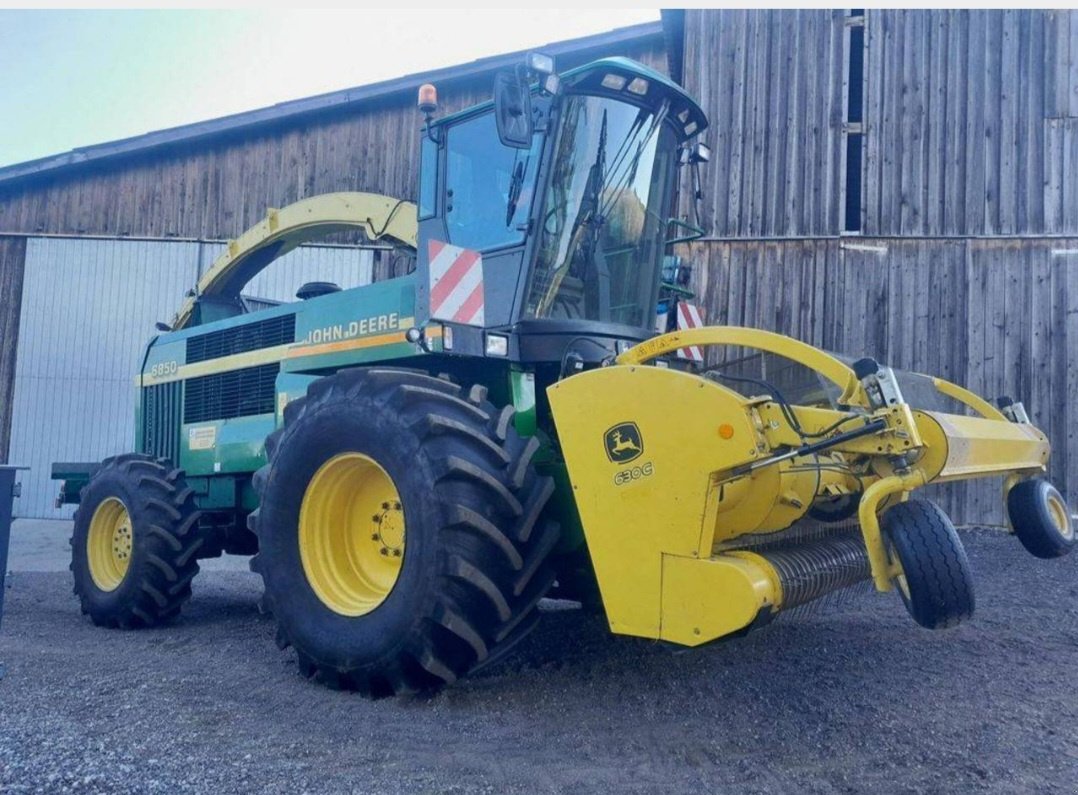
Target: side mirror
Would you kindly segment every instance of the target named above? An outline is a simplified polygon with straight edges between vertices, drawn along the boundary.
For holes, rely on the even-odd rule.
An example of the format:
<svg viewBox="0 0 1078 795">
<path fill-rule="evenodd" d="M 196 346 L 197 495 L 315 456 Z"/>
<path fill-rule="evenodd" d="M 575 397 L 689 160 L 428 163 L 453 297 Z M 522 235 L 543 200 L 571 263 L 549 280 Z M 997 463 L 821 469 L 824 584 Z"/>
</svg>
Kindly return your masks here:
<svg viewBox="0 0 1078 795">
<path fill-rule="evenodd" d="M 691 146 L 687 145 L 682 147 L 679 158 L 679 165 L 691 165 L 691 171 L 693 208 L 695 224 L 689 224 L 679 221 L 673 222 L 689 230 L 689 234 L 667 240 L 667 245 L 690 241 L 706 235 L 702 222 L 701 203 L 703 196 L 701 185 L 700 164 L 709 162 L 711 158 L 711 148 L 700 140 Z"/>
<path fill-rule="evenodd" d="M 702 142 L 697 142 L 690 147 L 686 145 L 681 151 L 680 158 L 680 165 L 685 165 L 687 164 L 696 165 L 709 162 L 711 157 L 711 150 L 709 146 Z"/>
<path fill-rule="evenodd" d="M 496 125 L 500 141 L 505 146 L 521 149 L 531 148 L 534 129 L 530 89 L 525 75 L 522 70 L 501 71 L 496 74 L 494 85 L 494 104 Z"/>
</svg>

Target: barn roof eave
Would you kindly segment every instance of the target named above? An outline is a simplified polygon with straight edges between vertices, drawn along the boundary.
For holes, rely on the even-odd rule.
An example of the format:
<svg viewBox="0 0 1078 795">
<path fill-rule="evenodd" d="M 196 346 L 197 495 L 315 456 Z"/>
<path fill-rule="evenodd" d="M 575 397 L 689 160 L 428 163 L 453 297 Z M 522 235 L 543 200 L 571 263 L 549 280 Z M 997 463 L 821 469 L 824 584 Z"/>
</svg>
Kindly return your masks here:
<svg viewBox="0 0 1078 795">
<path fill-rule="evenodd" d="M 280 103 L 267 107 L 109 142 L 74 149 L 70 151 L 0 168 L 0 186 L 45 175 L 61 170 L 145 152 L 168 146 L 192 142 L 258 127 L 268 126 L 298 117 L 342 108 L 417 89 L 421 82 L 445 82 L 478 77 L 519 62 L 526 51 L 516 51 L 426 72 L 412 74 L 366 85 Z M 616 29 L 599 34 L 556 42 L 536 48 L 553 56 L 581 53 L 622 44 L 645 42 L 653 38 L 661 40 L 663 32 L 662 21 L 656 21 Z"/>
</svg>

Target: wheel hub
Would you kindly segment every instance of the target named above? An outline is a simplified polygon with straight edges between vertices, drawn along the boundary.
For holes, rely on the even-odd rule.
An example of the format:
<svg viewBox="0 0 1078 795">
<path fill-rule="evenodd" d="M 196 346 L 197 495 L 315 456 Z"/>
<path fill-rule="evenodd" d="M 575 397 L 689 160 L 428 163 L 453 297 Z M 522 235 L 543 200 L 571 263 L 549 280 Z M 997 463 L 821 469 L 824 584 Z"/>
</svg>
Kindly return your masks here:
<svg viewBox="0 0 1078 795">
<path fill-rule="evenodd" d="M 132 550 L 131 529 L 129 518 L 116 526 L 113 535 L 113 551 L 115 556 L 120 559 L 124 559 L 129 558 Z"/>
<path fill-rule="evenodd" d="M 404 539 L 404 520 L 401 502 L 384 502 L 382 506 L 382 512 L 374 516 L 375 530 L 370 537 L 380 545 L 380 554 L 388 556 L 401 557 L 403 553 Z"/>
<path fill-rule="evenodd" d="M 1056 528 L 1065 539 L 1072 539 L 1074 536 L 1074 528 L 1069 516 L 1068 509 L 1065 503 L 1053 494 L 1048 497 L 1048 506 L 1050 515 Z"/>
</svg>

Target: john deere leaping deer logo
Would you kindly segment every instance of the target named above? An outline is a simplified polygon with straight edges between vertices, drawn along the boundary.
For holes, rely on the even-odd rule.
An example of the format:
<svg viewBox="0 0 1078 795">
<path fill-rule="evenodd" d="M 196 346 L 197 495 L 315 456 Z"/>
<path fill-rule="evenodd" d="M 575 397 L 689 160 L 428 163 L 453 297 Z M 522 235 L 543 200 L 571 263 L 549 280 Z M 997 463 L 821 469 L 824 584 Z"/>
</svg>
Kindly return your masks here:
<svg viewBox="0 0 1078 795">
<path fill-rule="evenodd" d="M 604 435 L 606 451 L 609 459 L 614 463 L 619 464 L 628 463 L 643 454 L 643 444 L 640 430 L 634 422 L 625 422 L 612 427 Z"/>
</svg>

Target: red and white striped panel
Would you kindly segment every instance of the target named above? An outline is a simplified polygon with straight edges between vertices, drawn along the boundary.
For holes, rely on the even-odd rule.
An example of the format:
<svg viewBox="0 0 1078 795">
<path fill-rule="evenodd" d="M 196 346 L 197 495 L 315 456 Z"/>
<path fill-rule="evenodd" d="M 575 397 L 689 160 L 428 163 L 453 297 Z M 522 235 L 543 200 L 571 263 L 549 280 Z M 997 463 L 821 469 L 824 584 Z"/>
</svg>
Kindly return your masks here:
<svg viewBox="0 0 1078 795">
<path fill-rule="evenodd" d="M 479 252 L 451 245 L 442 241 L 430 240 L 428 246 L 430 281 L 430 314 L 432 318 L 479 326 L 485 325 L 482 257 Z"/>
<path fill-rule="evenodd" d="M 704 325 L 699 307 L 695 304 L 679 301 L 677 305 L 677 326 L 678 330 L 698 328 Z M 678 349 L 678 357 L 688 359 L 700 363 L 704 360 L 701 348 L 697 346 Z"/>
</svg>

